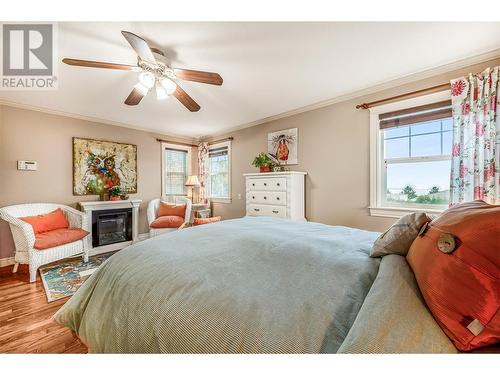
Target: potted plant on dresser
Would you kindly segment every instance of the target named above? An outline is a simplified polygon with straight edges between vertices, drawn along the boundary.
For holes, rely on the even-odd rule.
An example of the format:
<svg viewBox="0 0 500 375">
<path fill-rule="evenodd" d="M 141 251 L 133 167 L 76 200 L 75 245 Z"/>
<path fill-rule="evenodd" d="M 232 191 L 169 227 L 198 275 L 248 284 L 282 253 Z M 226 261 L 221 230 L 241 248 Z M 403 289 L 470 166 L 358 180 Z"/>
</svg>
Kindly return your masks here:
<svg viewBox="0 0 500 375">
<path fill-rule="evenodd" d="M 257 155 L 254 159 L 252 163 L 252 165 L 258 168 L 259 168 L 261 173 L 266 172 L 271 172 L 274 164 L 270 157 L 266 154 L 266 153 L 262 152 L 261 153 Z"/>
</svg>

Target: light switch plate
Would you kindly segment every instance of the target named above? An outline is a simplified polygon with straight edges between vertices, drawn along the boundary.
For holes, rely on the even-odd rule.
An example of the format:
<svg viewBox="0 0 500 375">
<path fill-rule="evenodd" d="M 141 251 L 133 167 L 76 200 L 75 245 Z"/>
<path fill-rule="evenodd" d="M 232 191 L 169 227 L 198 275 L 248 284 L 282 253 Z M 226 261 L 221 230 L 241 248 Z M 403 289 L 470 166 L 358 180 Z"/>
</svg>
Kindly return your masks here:
<svg viewBox="0 0 500 375">
<path fill-rule="evenodd" d="M 32 171 L 36 171 L 38 168 L 38 163 L 35 161 L 28 161 L 18 160 L 17 163 L 17 169 L 19 170 Z"/>
</svg>

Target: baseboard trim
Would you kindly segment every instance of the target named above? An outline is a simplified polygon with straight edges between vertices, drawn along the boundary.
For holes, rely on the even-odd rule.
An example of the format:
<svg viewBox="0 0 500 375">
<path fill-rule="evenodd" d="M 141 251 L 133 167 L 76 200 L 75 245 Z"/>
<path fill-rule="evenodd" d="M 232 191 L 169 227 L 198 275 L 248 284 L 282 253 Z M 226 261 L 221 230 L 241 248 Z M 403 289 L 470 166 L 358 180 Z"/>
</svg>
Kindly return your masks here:
<svg viewBox="0 0 500 375">
<path fill-rule="evenodd" d="M 149 233 L 142 233 L 138 235 L 138 240 L 141 241 L 145 240 L 149 238 L 150 238 L 150 237 Z"/>
<path fill-rule="evenodd" d="M 15 258 L 13 257 L 10 257 L 6 258 L 0 258 L 0 267 L 4 267 L 9 266 L 15 264 Z"/>
</svg>

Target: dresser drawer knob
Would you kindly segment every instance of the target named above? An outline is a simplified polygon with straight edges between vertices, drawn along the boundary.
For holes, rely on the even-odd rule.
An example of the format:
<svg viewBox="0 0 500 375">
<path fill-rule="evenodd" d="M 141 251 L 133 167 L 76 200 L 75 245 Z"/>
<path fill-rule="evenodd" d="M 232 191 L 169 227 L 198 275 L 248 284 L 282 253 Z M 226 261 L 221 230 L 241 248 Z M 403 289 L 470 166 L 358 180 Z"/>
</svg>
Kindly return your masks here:
<svg viewBox="0 0 500 375">
<path fill-rule="evenodd" d="M 280 211 L 276 210 L 271 211 L 276 214 L 279 213 L 279 212 Z"/>
<path fill-rule="evenodd" d="M 252 199 L 255 199 L 255 196 L 252 196 Z"/>
<path fill-rule="evenodd" d="M 252 183 L 252 186 L 255 186 L 255 183 Z"/>
<path fill-rule="evenodd" d="M 277 186 L 280 186 L 280 183 L 277 183 Z"/>
<path fill-rule="evenodd" d="M 278 197 L 275 199 L 280 200 L 280 198 Z"/>
<path fill-rule="evenodd" d="M 261 209 L 254 208 L 254 211 L 259 212 L 260 210 Z"/>
<path fill-rule="evenodd" d="M 264 186 L 267 186 L 267 183 L 264 183 Z"/>
<path fill-rule="evenodd" d="M 264 197 L 263 197 L 265 201 L 267 198 L 265 195 Z"/>
</svg>

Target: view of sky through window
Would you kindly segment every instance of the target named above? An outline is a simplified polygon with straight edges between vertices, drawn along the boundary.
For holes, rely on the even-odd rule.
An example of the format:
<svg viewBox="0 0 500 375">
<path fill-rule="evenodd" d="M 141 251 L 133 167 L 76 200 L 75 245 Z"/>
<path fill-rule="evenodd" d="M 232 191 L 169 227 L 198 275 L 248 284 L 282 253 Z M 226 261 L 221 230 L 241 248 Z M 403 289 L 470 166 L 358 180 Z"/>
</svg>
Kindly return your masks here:
<svg viewBox="0 0 500 375">
<path fill-rule="evenodd" d="M 448 203 L 449 191 L 451 162 L 449 158 L 451 154 L 452 144 L 452 118 L 431 121 L 386 129 L 383 131 L 384 147 L 384 157 L 386 164 L 386 203 L 405 204 L 411 203 L 444 205 Z"/>
</svg>

